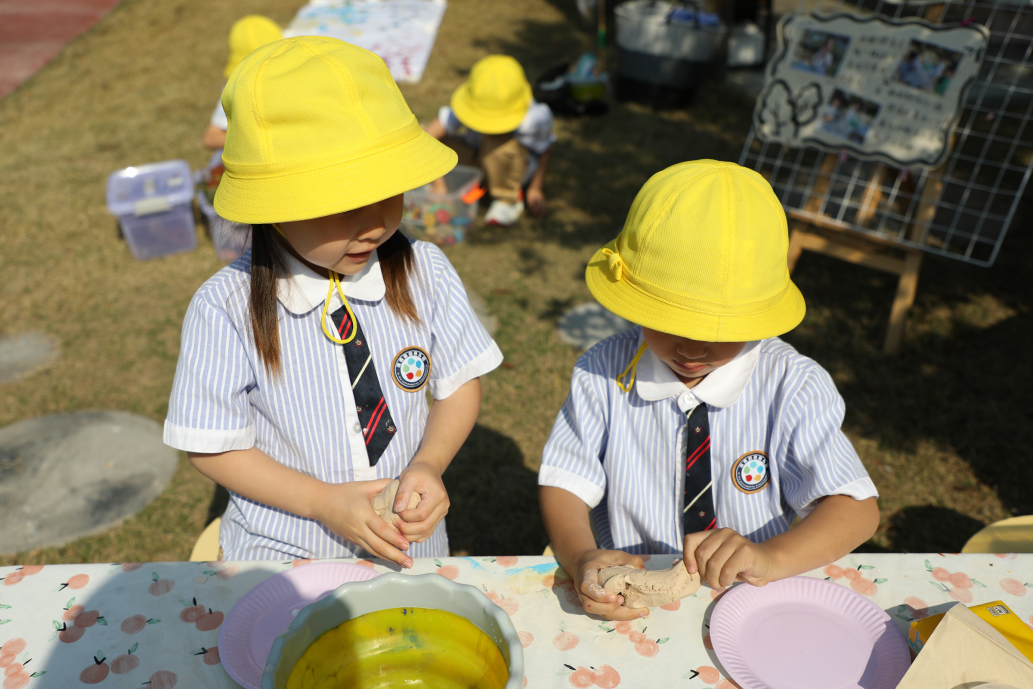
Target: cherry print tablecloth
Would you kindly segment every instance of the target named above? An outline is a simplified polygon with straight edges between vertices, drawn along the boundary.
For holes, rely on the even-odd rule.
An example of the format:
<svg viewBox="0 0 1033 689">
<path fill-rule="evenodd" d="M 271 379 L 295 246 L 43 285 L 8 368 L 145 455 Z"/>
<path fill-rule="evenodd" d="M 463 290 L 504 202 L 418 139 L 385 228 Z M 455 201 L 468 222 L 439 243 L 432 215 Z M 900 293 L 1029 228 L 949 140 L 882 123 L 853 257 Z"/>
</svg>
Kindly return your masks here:
<svg viewBox="0 0 1033 689">
<path fill-rule="evenodd" d="M 3 673 L 2 689 L 69 688 L 85 684 L 156 689 L 237 687 L 220 664 L 218 632 L 234 603 L 256 584 L 303 561 L 55 565 L 0 568 L 0 669 Z M 584 615 L 570 579 L 548 557 L 477 557 L 471 558 L 418 559 L 409 574 L 435 573 L 477 587 L 511 615 L 525 648 L 526 687 L 649 687 L 674 685 L 696 689 L 732 689 L 709 645 L 708 624 L 715 594 L 705 587 L 692 597 L 652 611 L 648 618 L 631 623 L 614 623 Z M 1033 555 L 855 554 L 811 574 L 853 589 L 885 609 L 903 630 L 912 618 L 945 609 L 945 604 L 1003 600 L 1026 622 L 1033 624 Z M 653 570 L 670 566 L 672 556 L 653 556 L 646 565 Z M 379 572 L 393 571 L 380 562 L 359 561 Z"/>
</svg>

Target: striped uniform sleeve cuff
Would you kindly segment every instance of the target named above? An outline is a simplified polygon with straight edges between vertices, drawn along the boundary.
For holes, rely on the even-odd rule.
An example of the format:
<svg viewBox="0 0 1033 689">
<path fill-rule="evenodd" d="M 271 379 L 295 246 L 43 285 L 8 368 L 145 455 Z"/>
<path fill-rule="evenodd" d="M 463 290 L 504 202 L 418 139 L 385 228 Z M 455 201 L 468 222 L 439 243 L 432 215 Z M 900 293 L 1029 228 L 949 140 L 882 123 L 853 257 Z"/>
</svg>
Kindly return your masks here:
<svg viewBox="0 0 1033 689">
<path fill-rule="evenodd" d="M 845 495 L 859 501 L 873 497 L 878 498 L 879 496 L 878 492 L 872 481 L 869 477 L 864 477 L 853 481 L 833 490 L 829 492 L 829 495 Z M 818 500 L 814 500 L 797 511 L 797 516 L 803 519 L 816 507 Z"/>
<path fill-rule="evenodd" d="M 582 500 L 590 508 L 596 507 L 601 501 L 604 496 L 604 488 L 599 486 L 576 474 L 564 469 L 549 465 L 541 465 L 538 476 L 538 485 L 543 486 L 549 486 L 563 489 L 573 494 Z"/>
<path fill-rule="evenodd" d="M 237 430 L 217 430 L 188 428 L 175 425 L 166 420 L 164 425 L 163 438 L 164 443 L 173 448 L 189 452 L 215 454 L 235 450 L 246 450 L 255 446 L 256 432 L 253 425 Z"/>
<path fill-rule="evenodd" d="M 434 400 L 440 400 L 447 398 L 466 383 L 488 373 L 498 367 L 503 360 L 503 355 L 495 342 L 491 341 L 490 346 L 454 374 L 446 378 L 437 379 L 427 383 Z"/>
</svg>

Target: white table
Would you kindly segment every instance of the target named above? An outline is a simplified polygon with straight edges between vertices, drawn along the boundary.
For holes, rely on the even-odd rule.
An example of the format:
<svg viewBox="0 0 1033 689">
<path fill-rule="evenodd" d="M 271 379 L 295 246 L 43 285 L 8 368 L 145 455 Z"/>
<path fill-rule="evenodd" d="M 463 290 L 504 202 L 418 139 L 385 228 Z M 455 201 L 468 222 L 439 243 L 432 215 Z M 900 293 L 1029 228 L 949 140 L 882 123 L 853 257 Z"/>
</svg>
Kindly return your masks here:
<svg viewBox="0 0 1033 689">
<path fill-rule="evenodd" d="M 131 649 L 139 664 L 125 658 L 99 683 L 111 687 L 170 688 L 173 673 L 178 687 L 189 689 L 236 687 L 217 658 L 218 627 L 201 631 L 195 623 L 181 622 L 180 613 L 196 599 L 198 604 L 225 613 L 252 587 L 293 564 L 278 562 L 168 563 L 60 565 L 28 568 L 0 567 L 0 664 L 8 674 L 0 688 L 11 689 L 81 686 L 80 675 L 98 659 L 110 668 Z M 645 620 L 618 624 L 584 615 L 569 579 L 550 557 L 476 557 L 472 558 L 417 559 L 411 574 L 436 573 L 479 588 L 511 615 L 525 648 L 526 687 L 678 687 L 729 689 L 736 686 L 721 676 L 719 663 L 709 644 L 707 625 L 713 608 L 713 592 L 705 587 L 692 597 L 653 611 Z M 1033 555 L 856 554 L 812 574 L 851 587 L 888 611 L 903 630 L 917 611 L 959 601 L 968 604 L 1001 599 L 1029 623 L 1033 623 Z M 87 623 L 95 615 L 101 616 L 94 625 L 63 635 L 72 642 L 62 642 L 60 629 L 69 606 L 83 605 Z M 653 556 L 646 566 L 659 569 L 670 565 L 672 556 Z M 394 571 L 380 562 L 358 561 L 380 572 Z M 23 671 L 12 672 L 15 663 L 25 663 Z"/>
</svg>

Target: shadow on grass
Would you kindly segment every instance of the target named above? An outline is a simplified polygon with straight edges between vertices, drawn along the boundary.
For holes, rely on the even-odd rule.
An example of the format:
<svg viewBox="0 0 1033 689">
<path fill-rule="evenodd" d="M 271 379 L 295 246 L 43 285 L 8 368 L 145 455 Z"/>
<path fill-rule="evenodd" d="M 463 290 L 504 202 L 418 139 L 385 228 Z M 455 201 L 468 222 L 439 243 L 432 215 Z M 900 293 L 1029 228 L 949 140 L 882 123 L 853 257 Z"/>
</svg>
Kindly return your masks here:
<svg viewBox="0 0 1033 689">
<path fill-rule="evenodd" d="M 832 372 L 847 405 L 845 428 L 877 442 L 882 453 L 915 453 L 930 442 L 968 462 L 977 481 L 993 488 L 1011 514 L 1033 514 L 1033 450 L 1033 417 L 1027 394 L 1033 383 L 1029 343 L 1033 340 L 1033 294 L 1027 279 L 1033 268 L 1033 238 L 1026 230 L 1033 215 L 1033 202 L 1025 198 L 995 265 L 987 269 L 928 255 L 922 269 L 916 303 L 909 316 L 907 333 L 899 356 L 889 358 L 881 353 L 897 278 L 812 253 L 803 256 L 793 277 L 807 299 L 809 312 L 803 324 L 784 338 Z M 954 510 L 919 506 L 902 509 L 891 521 L 893 546 L 912 551 L 956 551 L 984 522 L 968 517 L 954 518 Z M 941 475 L 927 478 L 949 494 L 955 506 L 978 516 L 981 497 L 977 486 L 963 476 Z M 930 486 L 907 486 L 920 499 Z"/>
<path fill-rule="evenodd" d="M 931 552 L 954 553 L 959 552 L 971 536 L 983 528 L 984 524 L 980 521 L 951 509 L 929 506 L 904 507 L 892 516 L 888 528 L 888 536 L 892 546 L 890 551 L 907 553 L 922 552 Z"/>
<path fill-rule="evenodd" d="M 452 500 L 447 520 L 451 554 L 484 555 L 540 555 L 548 541 L 539 511 L 536 473 L 525 466 L 523 456 L 514 440 L 478 423 L 442 478 Z"/>
</svg>

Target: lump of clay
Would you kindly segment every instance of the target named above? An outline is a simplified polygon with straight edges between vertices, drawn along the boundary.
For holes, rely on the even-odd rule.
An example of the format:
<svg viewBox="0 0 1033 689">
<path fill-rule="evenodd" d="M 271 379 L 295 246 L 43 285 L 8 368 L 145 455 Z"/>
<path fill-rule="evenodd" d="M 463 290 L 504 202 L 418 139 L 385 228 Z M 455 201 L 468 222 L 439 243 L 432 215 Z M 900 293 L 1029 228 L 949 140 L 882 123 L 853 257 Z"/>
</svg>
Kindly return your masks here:
<svg viewBox="0 0 1033 689">
<path fill-rule="evenodd" d="M 688 574 L 683 560 L 679 560 L 675 566 L 664 570 L 642 570 L 627 566 L 608 567 L 600 570 L 599 581 L 608 592 L 624 596 L 624 606 L 630 608 L 640 608 L 662 606 L 690 595 L 697 591 L 700 586 L 699 574 Z"/>
<path fill-rule="evenodd" d="M 394 527 L 401 519 L 394 510 L 393 507 L 400 481 L 396 478 L 377 495 L 373 497 L 371 502 L 373 508 L 377 515 L 389 525 Z M 420 503 L 421 497 L 416 491 L 413 491 L 409 499 L 407 509 L 413 509 Z"/>
</svg>

